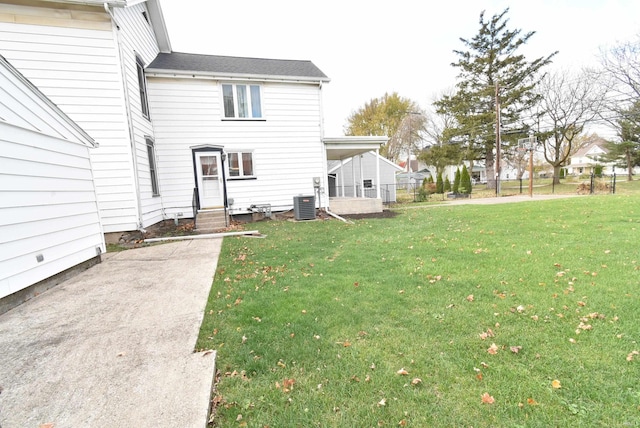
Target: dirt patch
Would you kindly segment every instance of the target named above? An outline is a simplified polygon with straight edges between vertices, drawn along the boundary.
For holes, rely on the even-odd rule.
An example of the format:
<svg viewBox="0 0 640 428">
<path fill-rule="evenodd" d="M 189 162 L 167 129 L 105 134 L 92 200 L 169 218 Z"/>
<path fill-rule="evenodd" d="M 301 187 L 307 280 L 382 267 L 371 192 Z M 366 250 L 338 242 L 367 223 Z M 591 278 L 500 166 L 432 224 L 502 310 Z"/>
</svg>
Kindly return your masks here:
<svg viewBox="0 0 640 428">
<path fill-rule="evenodd" d="M 180 219 L 177 224 L 174 220 L 165 220 L 155 224 L 146 228 L 144 232 L 138 230 L 134 231 L 123 232 L 118 234 L 108 234 L 112 236 L 107 237 L 107 243 L 113 245 L 123 248 L 134 248 L 145 245 L 144 239 L 182 236 L 212 233 L 211 231 L 202 232 L 195 229 L 193 219 Z M 229 227 L 216 230 L 217 233 L 244 230 L 244 222 L 232 221 Z"/>
<path fill-rule="evenodd" d="M 202 232 L 195 229 L 193 219 L 180 219 L 177 224 L 174 220 L 165 220 L 148 227 L 144 232 L 136 230 L 114 234 L 107 234 L 106 238 L 109 245 L 114 247 L 111 250 L 141 247 L 139 246 L 148 245 L 144 243 L 144 239 L 182 236 L 212 233 L 211 231 Z M 246 229 L 247 225 L 264 221 L 293 221 L 295 217 L 293 210 L 284 212 L 274 213 L 271 219 L 267 218 L 251 221 L 244 221 L 232 220 L 229 227 L 216 230 L 217 233 L 241 231 Z M 399 214 L 390 210 L 384 210 L 379 213 L 345 215 L 340 217 L 355 220 L 362 219 L 385 218 L 392 218 Z M 335 219 L 323 210 L 317 210 L 316 215 L 316 220 L 332 220 Z"/>
</svg>

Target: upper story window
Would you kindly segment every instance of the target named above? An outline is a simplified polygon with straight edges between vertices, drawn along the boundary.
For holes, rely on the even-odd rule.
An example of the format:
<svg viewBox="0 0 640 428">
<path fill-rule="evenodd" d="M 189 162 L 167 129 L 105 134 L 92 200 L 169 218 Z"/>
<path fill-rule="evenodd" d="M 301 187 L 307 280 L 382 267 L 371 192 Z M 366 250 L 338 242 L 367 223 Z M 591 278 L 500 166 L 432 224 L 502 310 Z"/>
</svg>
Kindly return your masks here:
<svg viewBox="0 0 640 428">
<path fill-rule="evenodd" d="M 247 118 L 249 119 L 262 118 L 261 95 L 261 89 L 259 85 L 233 84 L 223 84 L 222 86 L 224 109 L 224 118 Z"/>
<path fill-rule="evenodd" d="M 142 60 L 138 57 L 136 57 L 136 64 L 137 74 L 139 86 L 141 107 L 141 112 L 145 118 L 149 119 L 149 106 L 147 92 L 146 83 L 146 79 L 144 73 L 144 66 Z"/>
</svg>

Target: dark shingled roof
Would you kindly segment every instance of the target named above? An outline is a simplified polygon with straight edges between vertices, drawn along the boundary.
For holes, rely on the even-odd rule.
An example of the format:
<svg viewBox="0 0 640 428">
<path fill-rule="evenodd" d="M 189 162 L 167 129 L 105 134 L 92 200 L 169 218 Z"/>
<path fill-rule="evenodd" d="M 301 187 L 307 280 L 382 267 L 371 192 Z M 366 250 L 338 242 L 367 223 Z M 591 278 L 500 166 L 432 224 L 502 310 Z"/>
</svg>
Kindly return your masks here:
<svg viewBox="0 0 640 428">
<path fill-rule="evenodd" d="M 174 71 L 213 74 L 217 75 L 248 76 L 255 76 L 289 78 L 295 78 L 307 80 L 314 80 L 329 81 L 328 77 L 310 61 L 296 60 L 286 60 L 251 58 L 196 54 L 174 52 L 170 53 L 160 53 L 147 67 L 147 71 Z"/>
</svg>

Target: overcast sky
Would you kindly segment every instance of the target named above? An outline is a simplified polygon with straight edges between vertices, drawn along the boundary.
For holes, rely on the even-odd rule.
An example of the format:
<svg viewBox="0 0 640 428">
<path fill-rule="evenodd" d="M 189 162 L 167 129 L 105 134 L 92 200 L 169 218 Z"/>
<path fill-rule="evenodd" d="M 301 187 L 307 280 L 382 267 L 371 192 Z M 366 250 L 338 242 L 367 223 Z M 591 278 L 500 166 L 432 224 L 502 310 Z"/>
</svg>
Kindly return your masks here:
<svg viewBox="0 0 640 428">
<path fill-rule="evenodd" d="M 630 40 L 640 32 L 640 0 L 449 0 L 434 2 L 411 0 L 324 0 L 320 2 L 293 0 L 246 0 L 242 1 L 198 0 L 161 0 L 173 51 L 264 58 L 310 60 L 332 80 L 323 87 L 325 136 L 342 136 L 348 116 L 370 100 L 393 92 L 417 102 L 423 109 L 427 109 L 435 97 L 455 84 L 456 70 L 450 64 L 456 60 L 453 49 L 465 50 L 459 38 L 471 39 L 479 31 L 479 14 L 485 9 L 485 20 L 509 7 L 509 28 L 536 32 L 523 51 L 530 60 L 559 50 L 553 66 L 573 70 L 596 62 L 600 50 L 618 42 Z"/>
</svg>

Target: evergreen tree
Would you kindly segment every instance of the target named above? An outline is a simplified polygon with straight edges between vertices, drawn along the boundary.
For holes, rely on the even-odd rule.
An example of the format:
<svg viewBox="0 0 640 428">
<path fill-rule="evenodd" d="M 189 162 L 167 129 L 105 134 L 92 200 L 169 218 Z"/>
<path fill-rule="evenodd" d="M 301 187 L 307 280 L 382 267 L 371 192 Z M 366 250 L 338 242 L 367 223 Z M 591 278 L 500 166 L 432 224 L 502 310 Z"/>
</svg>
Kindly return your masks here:
<svg viewBox="0 0 640 428">
<path fill-rule="evenodd" d="M 463 165 L 463 168 L 460 175 L 460 184 L 459 189 L 461 193 L 463 193 L 470 194 L 472 191 L 472 187 L 470 175 L 466 166 L 467 165 Z"/>
<path fill-rule="evenodd" d="M 640 165 L 640 101 L 637 101 L 629 108 L 623 111 L 623 117 L 618 119 L 616 125 L 620 142 L 610 142 L 605 146 L 609 151 L 602 159 L 608 162 L 616 162 L 616 167 L 627 169 L 627 181 L 633 181 L 633 168 Z"/>
<path fill-rule="evenodd" d="M 457 168 L 455 173 L 453 186 L 452 188 L 452 192 L 455 193 L 459 193 L 459 191 L 461 176 L 460 170 L 461 169 Z"/>
<path fill-rule="evenodd" d="M 444 193 L 443 187 L 444 185 L 442 175 L 442 173 L 438 173 L 436 183 L 436 192 L 437 194 L 441 194 Z"/>
<path fill-rule="evenodd" d="M 485 21 L 484 11 L 480 15 L 480 31 L 471 39 L 460 39 L 468 50 L 453 50 L 459 60 L 452 65 L 460 70 L 454 95 L 444 95 L 435 105 L 439 113 L 454 116 L 457 123 L 448 139 L 457 141 L 466 147 L 466 152 L 470 154 L 477 153 L 484 158 L 488 179 L 488 187 L 495 188 L 495 163 L 494 152 L 496 144 L 495 128 L 497 121 L 497 109 L 501 117 L 500 123 L 502 128 L 521 129 L 526 128 L 524 121 L 525 113 L 539 102 L 541 96 L 533 91 L 541 76 L 541 69 L 550 62 L 555 53 L 529 62 L 518 51 L 536 33 L 530 32 L 521 35 L 521 29 L 512 30 L 508 29 L 507 9 Z"/>
<path fill-rule="evenodd" d="M 451 190 L 451 183 L 448 176 L 446 176 L 444 180 L 443 191 L 446 192 L 450 192 Z"/>
</svg>

